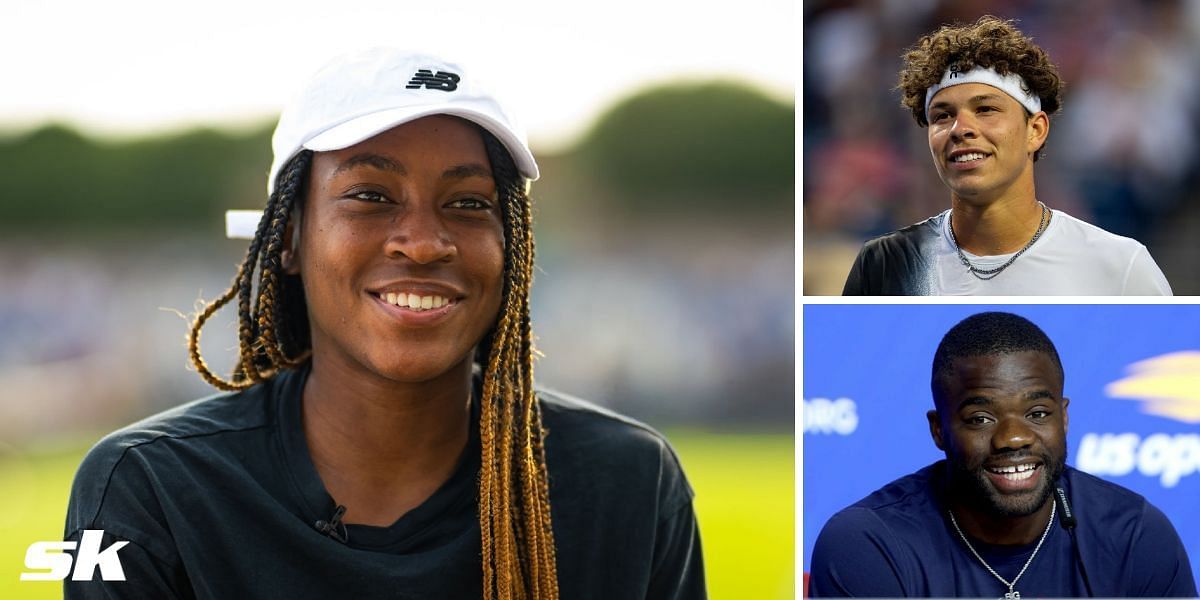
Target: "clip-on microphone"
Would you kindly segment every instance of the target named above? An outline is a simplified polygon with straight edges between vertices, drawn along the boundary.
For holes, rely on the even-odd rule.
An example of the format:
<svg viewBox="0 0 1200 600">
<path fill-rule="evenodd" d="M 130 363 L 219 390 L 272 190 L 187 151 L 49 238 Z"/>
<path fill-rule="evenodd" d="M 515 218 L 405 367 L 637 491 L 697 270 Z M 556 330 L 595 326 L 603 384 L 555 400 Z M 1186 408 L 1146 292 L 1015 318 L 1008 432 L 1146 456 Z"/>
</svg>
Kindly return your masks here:
<svg viewBox="0 0 1200 600">
<path fill-rule="evenodd" d="M 329 521 L 321 520 L 316 521 L 314 525 L 318 531 L 344 544 L 348 542 L 348 532 L 344 524 L 341 520 L 347 509 L 345 506 L 338 505 Z"/>
<path fill-rule="evenodd" d="M 1077 521 L 1069 503 L 1064 488 L 1056 485 L 1053 496 L 1060 515 L 1060 525 L 1070 533 L 1075 558 L 1081 574 L 1089 597 L 1094 597 L 1088 576 L 1081 557 L 1075 531 Z"/>
</svg>

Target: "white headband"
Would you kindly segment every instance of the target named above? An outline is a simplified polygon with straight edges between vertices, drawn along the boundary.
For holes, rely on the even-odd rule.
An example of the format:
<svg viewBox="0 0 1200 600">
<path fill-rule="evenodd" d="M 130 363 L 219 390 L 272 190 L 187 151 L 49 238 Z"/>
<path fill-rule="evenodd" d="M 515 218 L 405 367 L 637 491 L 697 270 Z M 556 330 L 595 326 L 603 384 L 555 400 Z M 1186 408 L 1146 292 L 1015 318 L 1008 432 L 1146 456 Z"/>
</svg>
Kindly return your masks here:
<svg viewBox="0 0 1200 600">
<path fill-rule="evenodd" d="M 928 119 L 929 107 L 932 99 L 941 89 L 965 83 L 980 83 L 994 87 L 1004 92 L 1024 106 L 1031 113 L 1038 113 L 1041 109 L 1041 101 L 1039 97 L 1031 92 L 1021 77 L 1011 72 L 1002 76 L 996 72 L 994 68 L 984 68 L 977 65 L 969 71 L 962 73 L 957 64 L 952 64 L 947 70 L 940 82 L 927 89 L 925 103 L 926 118 Z"/>
</svg>

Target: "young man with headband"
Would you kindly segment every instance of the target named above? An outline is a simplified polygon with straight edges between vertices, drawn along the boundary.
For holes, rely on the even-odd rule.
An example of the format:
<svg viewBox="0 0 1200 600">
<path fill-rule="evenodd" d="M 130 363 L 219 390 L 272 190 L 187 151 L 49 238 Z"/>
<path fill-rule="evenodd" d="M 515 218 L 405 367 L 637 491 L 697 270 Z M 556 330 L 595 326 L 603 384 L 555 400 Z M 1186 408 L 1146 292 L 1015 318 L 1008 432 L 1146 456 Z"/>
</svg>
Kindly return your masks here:
<svg viewBox="0 0 1200 600">
<path fill-rule="evenodd" d="M 1170 285 L 1144 246 L 1133 239 L 1117 236 L 1049 207 L 1036 197 L 1033 168 L 1050 133 L 1049 115 L 1060 109 L 1062 82 L 1047 54 L 1009 22 L 986 15 L 972 25 L 942 28 L 922 38 L 906 54 L 899 81 L 903 105 L 911 111 L 919 126 L 928 127 L 928 140 L 934 166 L 951 195 L 951 208 L 936 216 L 867 242 L 859 253 L 845 284 L 843 295 L 1171 295 Z"/>
</svg>

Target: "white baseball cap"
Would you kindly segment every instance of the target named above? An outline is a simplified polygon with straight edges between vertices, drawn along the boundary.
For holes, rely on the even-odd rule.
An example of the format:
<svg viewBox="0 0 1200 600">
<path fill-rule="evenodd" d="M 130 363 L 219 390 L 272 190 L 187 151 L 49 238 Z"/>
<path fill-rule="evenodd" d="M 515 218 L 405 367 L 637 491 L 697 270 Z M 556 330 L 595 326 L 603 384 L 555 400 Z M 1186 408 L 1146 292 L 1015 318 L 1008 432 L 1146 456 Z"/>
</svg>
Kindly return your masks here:
<svg viewBox="0 0 1200 600">
<path fill-rule="evenodd" d="M 285 164 L 303 149 L 329 151 L 347 148 L 401 124 L 423 117 L 438 114 L 454 115 L 471 121 L 491 132 L 509 151 L 520 174 L 533 181 L 539 177 L 538 167 L 528 146 L 524 129 L 496 98 L 480 87 L 479 82 L 459 65 L 434 56 L 392 48 L 375 47 L 339 56 L 317 71 L 297 97 L 283 110 L 272 140 L 274 158 L 268 178 L 268 194 L 273 191 L 276 178 Z"/>
</svg>

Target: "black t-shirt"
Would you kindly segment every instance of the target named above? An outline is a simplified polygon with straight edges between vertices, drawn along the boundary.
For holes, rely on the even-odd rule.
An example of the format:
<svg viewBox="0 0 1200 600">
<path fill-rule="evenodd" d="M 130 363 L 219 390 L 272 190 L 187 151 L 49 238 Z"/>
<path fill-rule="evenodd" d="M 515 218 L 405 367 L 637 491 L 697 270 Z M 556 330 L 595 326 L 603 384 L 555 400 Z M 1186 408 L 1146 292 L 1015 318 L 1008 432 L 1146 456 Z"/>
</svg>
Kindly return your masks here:
<svg viewBox="0 0 1200 600">
<path fill-rule="evenodd" d="M 847 296 L 870 295 L 932 295 L 935 291 L 929 279 L 932 249 L 940 240 L 938 229 L 940 222 L 935 217 L 868 241 L 862 247 L 846 280 L 842 295 Z"/>
<path fill-rule="evenodd" d="M 427 500 L 388 527 L 348 525 L 345 544 L 317 530 L 316 522 L 330 519 L 335 506 L 313 466 L 303 433 L 300 399 L 307 371 L 288 372 L 243 392 L 213 396 L 156 415 L 107 436 L 88 453 L 75 478 L 65 528 L 66 540 L 79 541 L 84 529 L 104 530 L 102 549 L 121 539 L 130 542 L 117 551 L 126 581 L 101 581 L 99 569 L 93 581 L 65 581 L 66 598 L 351 598 L 476 599 L 481 596 L 481 543 L 477 511 L 477 479 L 480 459 L 477 425 L 462 459 L 451 478 Z M 693 493 L 667 440 L 647 426 L 563 394 L 540 390 L 560 591 L 562 599 L 705 598 L 699 535 L 691 503 Z"/>
</svg>

